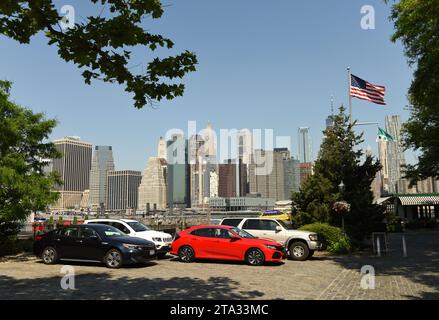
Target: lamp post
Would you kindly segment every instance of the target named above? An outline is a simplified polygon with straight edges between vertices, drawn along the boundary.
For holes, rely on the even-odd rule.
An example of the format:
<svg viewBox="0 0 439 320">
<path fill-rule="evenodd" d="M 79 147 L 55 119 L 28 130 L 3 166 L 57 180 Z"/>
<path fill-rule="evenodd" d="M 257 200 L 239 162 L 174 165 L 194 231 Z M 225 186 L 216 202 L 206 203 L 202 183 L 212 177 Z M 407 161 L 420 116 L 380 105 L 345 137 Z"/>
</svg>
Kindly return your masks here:
<svg viewBox="0 0 439 320">
<path fill-rule="evenodd" d="M 344 185 L 343 180 L 341 180 L 340 184 L 338 186 L 340 192 L 342 197 L 342 201 L 344 197 L 343 198 L 345 187 L 345 183 Z M 344 221 L 344 216 L 342 211 L 342 230 L 343 234 L 345 234 Z"/>
</svg>

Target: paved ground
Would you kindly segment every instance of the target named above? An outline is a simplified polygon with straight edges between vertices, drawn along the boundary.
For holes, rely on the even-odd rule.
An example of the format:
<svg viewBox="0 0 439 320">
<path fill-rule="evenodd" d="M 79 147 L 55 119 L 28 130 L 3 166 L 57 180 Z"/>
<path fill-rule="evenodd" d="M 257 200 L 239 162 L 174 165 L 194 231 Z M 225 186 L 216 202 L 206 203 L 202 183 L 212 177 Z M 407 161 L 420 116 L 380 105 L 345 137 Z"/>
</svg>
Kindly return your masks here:
<svg viewBox="0 0 439 320">
<path fill-rule="evenodd" d="M 136 266 L 115 270 L 110 270 L 102 266 L 94 264 L 83 265 L 75 264 L 75 290 L 63 290 L 60 286 L 62 265 L 47 266 L 32 257 L 26 256 L 4 259 L 0 264 L 0 299 L 439 299 L 439 232 L 423 232 L 419 233 L 406 233 L 407 257 L 403 255 L 401 234 L 390 235 L 390 252 L 380 257 L 371 256 L 367 254 L 355 256 L 318 256 L 306 262 L 285 261 L 281 264 L 274 264 L 261 267 L 251 267 L 243 264 L 220 262 L 198 262 L 190 264 L 183 264 L 171 258 L 155 261 L 146 266 Z M 372 265 L 375 271 L 375 289 L 361 289 L 360 282 L 373 285 L 369 278 L 363 278 L 359 268 L 365 265 Z"/>
</svg>

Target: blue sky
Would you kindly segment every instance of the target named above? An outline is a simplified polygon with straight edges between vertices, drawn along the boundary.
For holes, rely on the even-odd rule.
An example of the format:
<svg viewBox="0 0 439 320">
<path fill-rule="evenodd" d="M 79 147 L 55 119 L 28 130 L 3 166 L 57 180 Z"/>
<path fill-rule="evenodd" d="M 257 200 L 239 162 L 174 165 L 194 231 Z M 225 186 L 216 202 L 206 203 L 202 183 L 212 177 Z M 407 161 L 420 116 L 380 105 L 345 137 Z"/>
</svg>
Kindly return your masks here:
<svg viewBox="0 0 439 320">
<path fill-rule="evenodd" d="M 43 35 L 35 36 L 29 45 L 22 45 L 0 35 L 0 78 L 13 81 L 12 97 L 15 102 L 59 120 L 59 124 L 52 134 L 53 139 L 73 134 L 96 145 L 112 145 L 117 169 L 144 170 L 148 156 L 155 155 L 158 139 L 173 127 L 187 130 L 187 120 L 197 121 L 198 129 L 203 129 L 209 119 L 215 129 L 226 128 L 273 129 L 277 136 L 291 136 L 293 156 L 297 154 L 297 131 L 300 126 L 310 126 L 315 156 L 321 141 L 326 118 L 330 112 L 330 95 L 334 94 L 335 106 L 348 103 L 346 66 L 351 66 L 353 74 L 376 84 L 385 85 L 387 89 L 385 107 L 353 99 L 354 118 L 364 122 L 378 122 L 384 128 L 384 116 L 399 113 L 404 121 L 408 118 L 406 93 L 413 74 L 406 62 L 401 44 L 389 42 L 394 26 L 388 19 L 390 9 L 380 0 L 318 0 L 308 1 L 278 0 L 269 1 L 253 0 L 176 0 L 163 2 L 168 5 L 162 18 L 158 20 L 145 19 L 144 25 L 150 32 L 161 33 L 176 42 L 172 54 L 186 49 L 196 52 L 199 62 L 196 71 L 185 78 L 186 92 L 184 96 L 170 101 L 163 100 L 154 108 L 135 109 L 130 95 L 123 91 L 125 87 L 94 81 L 91 86 L 85 84 L 77 68 L 58 57 L 56 47 L 49 47 Z M 362 15 L 360 11 L 363 5 L 372 5 L 375 9 L 376 30 L 363 30 L 360 26 Z M 98 7 L 87 6 L 88 1 L 56 1 L 58 8 L 65 4 L 74 5 L 77 19 L 99 11 Z M 357 128 L 365 131 L 364 149 L 368 144 L 376 151 L 376 126 Z M 150 52 L 136 47 L 131 65 L 148 62 L 153 56 Z M 414 157 L 408 153 L 407 160 L 412 163 Z"/>
</svg>

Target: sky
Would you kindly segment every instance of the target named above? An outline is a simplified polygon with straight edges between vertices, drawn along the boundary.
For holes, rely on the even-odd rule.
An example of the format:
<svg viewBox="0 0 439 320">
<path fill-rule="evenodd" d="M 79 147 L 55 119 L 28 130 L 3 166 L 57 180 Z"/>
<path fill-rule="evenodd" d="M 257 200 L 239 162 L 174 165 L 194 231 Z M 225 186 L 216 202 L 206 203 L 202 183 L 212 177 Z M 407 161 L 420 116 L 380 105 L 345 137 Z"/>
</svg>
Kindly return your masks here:
<svg viewBox="0 0 439 320">
<path fill-rule="evenodd" d="M 174 127 L 187 132 L 188 121 L 196 121 L 198 130 L 204 129 L 210 119 L 215 130 L 236 128 L 261 129 L 274 129 L 274 136 L 290 136 L 292 153 L 295 157 L 298 152 L 298 127 L 310 127 L 314 158 L 322 141 L 326 118 L 330 113 L 330 99 L 333 94 L 335 107 L 348 104 L 347 66 L 351 67 L 352 73 L 372 83 L 386 86 L 386 107 L 353 98 L 353 117 L 361 122 L 378 122 L 384 129 L 384 116 L 398 114 L 404 122 L 408 117 L 406 93 L 412 79 L 412 71 L 407 64 L 401 43 L 392 43 L 393 23 L 389 20 L 390 8 L 381 0 L 315 0 L 309 1 L 287 0 L 187 0 L 183 1 L 167 0 L 164 15 L 156 21 L 146 17 L 143 25 L 149 32 L 161 34 L 173 40 L 176 46 L 167 54 L 174 54 L 186 50 L 194 51 L 198 58 L 197 71 L 186 76 L 183 81 L 186 86 L 185 96 L 170 100 L 162 100 L 153 108 L 134 109 L 132 98 L 122 86 L 95 81 L 90 86 L 84 83 L 80 70 L 72 64 L 64 62 L 58 55 L 56 46 L 47 46 L 47 39 L 41 34 L 33 37 L 31 43 L 24 45 L 0 35 L 0 78 L 12 81 L 11 97 L 16 103 L 60 121 L 50 137 L 54 139 L 66 136 L 78 136 L 94 145 L 112 145 L 117 170 L 144 170 L 148 157 L 156 155 L 158 138 Z M 67 4 L 75 7 L 75 18 L 82 22 L 87 15 L 100 13 L 100 7 L 83 0 L 56 0 L 57 9 Z M 135 48 L 130 66 L 141 71 L 141 63 L 147 64 L 156 54 L 142 48 Z M 375 30 L 363 30 L 360 23 L 363 16 L 361 9 L 366 4 L 375 8 Z M 357 132 L 364 131 L 365 141 L 361 147 L 371 146 L 375 156 L 377 149 L 376 136 L 377 126 L 356 127 Z M 407 153 L 407 162 L 414 162 L 413 153 Z"/>
</svg>

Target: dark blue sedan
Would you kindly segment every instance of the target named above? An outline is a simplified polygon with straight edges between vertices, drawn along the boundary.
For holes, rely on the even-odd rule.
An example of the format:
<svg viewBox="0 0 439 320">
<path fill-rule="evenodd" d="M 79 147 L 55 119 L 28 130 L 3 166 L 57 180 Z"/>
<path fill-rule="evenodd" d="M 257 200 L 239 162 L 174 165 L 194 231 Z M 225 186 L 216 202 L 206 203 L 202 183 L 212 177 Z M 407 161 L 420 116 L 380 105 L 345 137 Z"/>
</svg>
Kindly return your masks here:
<svg viewBox="0 0 439 320">
<path fill-rule="evenodd" d="M 34 245 L 34 254 L 42 259 L 45 264 L 56 264 L 59 260 L 72 261 L 97 262 L 105 263 L 108 268 L 120 268 L 123 264 L 136 263 L 143 263 L 158 256 L 153 242 L 139 238 L 130 237 L 119 230 L 111 226 L 98 224 L 86 225 L 74 225 L 52 231 L 42 235 L 37 236 Z"/>
</svg>

